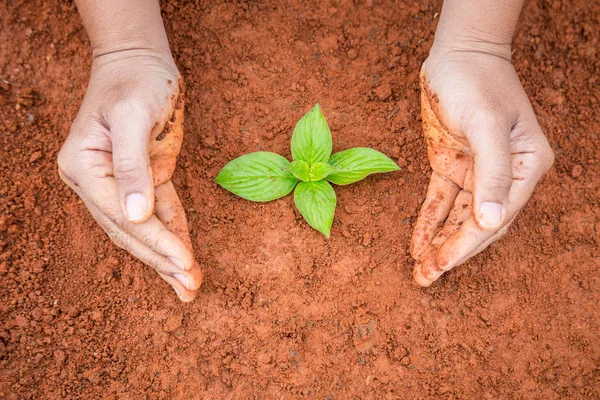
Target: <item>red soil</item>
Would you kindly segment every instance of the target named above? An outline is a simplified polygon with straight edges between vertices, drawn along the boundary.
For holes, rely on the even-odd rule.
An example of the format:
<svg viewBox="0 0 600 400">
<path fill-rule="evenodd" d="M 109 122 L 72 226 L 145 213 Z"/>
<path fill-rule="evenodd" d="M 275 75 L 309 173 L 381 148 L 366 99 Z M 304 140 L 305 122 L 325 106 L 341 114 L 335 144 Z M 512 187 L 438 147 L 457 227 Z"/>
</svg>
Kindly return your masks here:
<svg viewBox="0 0 600 400">
<path fill-rule="evenodd" d="M 255 2 L 162 2 L 164 15 L 174 54 L 187 83 L 186 136 L 174 179 L 187 211 L 195 249 L 207 277 L 197 301 L 183 305 L 155 272 L 113 246 L 72 191 L 59 181 L 55 159 L 84 94 L 91 58 L 87 39 L 72 1 L 11 0 L 0 2 L 0 363 L 0 399 L 129 398 L 313 398 L 317 399 L 420 398 L 600 398 L 600 114 L 599 1 L 590 0 L 527 2 L 514 44 L 514 62 L 558 160 L 506 237 L 426 290 L 412 283 L 408 242 L 430 173 L 420 127 L 418 71 L 433 39 L 440 2 L 407 3 L 384 0 Z M 218 171 L 230 159 L 250 151 L 269 150 L 289 156 L 289 142 L 294 123 L 316 102 L 320 102 L 333 130 L 334 151 L 356 146 L 369 146 L 393 156 L 404 169 L 337 189 L 339 206 L 330 241 L 308 227 L 294 208 L 291 197 L 263 205 L 238 199 L 212 182 Z"/>
</svg>

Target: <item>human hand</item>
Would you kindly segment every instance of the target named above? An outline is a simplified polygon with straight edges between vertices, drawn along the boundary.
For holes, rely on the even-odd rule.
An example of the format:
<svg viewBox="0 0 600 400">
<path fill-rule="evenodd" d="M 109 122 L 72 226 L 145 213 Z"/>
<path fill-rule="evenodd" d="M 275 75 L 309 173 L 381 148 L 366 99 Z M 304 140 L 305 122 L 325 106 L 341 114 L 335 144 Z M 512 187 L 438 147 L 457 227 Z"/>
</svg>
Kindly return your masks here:
<svg viewBox="0 0 600 400">
<path fill-rule="evenodd" d="M 183 139 L 183 94 L 180 87 L 180 76 L 170 54 L 139 49 L 114 52 L 95 58 L 88 87 L 81 107 L 58 157 L 59 172 L 61 177 L 80 197 L 95 219 L 114 242 L 157 271 L 162 278 L 172 286 L 182 301 L 193 300 L 202 281 L 201 269 L 194 259 L 184 210 L 170 179 L 174 170 Z"/>
<path fill-rule="evenodd" d="M 428 147 L 428 156 L 433 171 L 425 200 L 421 207 L 411 241 L 411 254 L 416 261 L 413 274 L 418 285 L 428 286 L 446 272 L 473 257 L 502 236 L 531 195 L 537 183 L 553 164 L 554 154 L 537 121 L 532 107 L 511 63 L 509 45 L 507 58 L 500 52 L 443 50 L 433 49 L 421 69 L 421 103 L 424 136 Z"/>
</svg>

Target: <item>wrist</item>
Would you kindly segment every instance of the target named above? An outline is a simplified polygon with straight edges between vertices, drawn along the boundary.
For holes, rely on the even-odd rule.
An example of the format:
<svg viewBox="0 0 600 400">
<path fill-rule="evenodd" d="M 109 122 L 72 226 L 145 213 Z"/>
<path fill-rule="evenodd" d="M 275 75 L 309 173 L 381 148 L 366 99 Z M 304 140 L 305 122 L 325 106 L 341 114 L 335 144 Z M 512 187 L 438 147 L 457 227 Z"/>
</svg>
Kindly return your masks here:
<svg viewBox="0 0 600 400">
<path fill-rule="evenodd" d="M 147 59 L 153 63 L 157 62 L 167 67 L 172 67 L 176 69 L 175 63 L 169 48 L 164 49 L 151 46 L 145 46 L 138 44 L 125 45 L 124 43 L 118 46 L 93 49 L 92 67 L 96 66 L 105 65 L 117 61 L 131 61 L 133 64 L 140 63 L 144 64 Z"/>
<path fill-rule="evenodd" d="M 106 55 L 135 50 L 144 51 L 165 58 L 171 58 L 168 41 L 161 16 L 158 0 L 104 0 L 100 1 L 88 0 L 77 0 L 77 5 L 90 40 L 94 59 L 100 58 Z"/>
<path fill-rule="evenodd" d="M 514 32 L 519 16 L 523 0 L 444 0 L 440 18 L 436 31 L 434 42 L 430 54 L 460 53 L 461 52 L 486 54 L 496 56 L 511 61 L 511 45 Z"/>
<path fill-rule="evenodd" d="M 465 36 L 461 37 L 451 36 L 442 38 L 437 35 L 430 50 L 429 56 L 435 58 L 443 58 L 454 55 L 461 55 L 476 54 L 494 56 L 505 60 L 511 62 L 512 51 L 510 42 L 506 43 L 491 41 L 479 38 L 467 37 Z"/>
<path fill-rule="evenodd" d="M 94 41 L 92 48 L 92 56 L 94 61 L 101 58 L 121 57 L 127 55 L 149 55 L 163 59 L 172 59 L 166 35 L 163 30 L 163 35 L 156 33 L 145 38 L 141 37 L 131 37 L 126 39 L 116 38 L 108 38 Z"/>
</svg>

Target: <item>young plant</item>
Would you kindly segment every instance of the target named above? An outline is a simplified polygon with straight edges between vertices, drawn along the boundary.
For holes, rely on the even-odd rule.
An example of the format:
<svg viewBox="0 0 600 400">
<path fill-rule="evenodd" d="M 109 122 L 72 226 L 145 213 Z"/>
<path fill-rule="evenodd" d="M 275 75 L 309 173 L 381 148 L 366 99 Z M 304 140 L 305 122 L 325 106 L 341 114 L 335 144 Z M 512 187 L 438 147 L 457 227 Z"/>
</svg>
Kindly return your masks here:
<svg viewBox="0 0 600 400">
<path fill-rule="evenodd" d="M 292 162 L 277 154 L 270 152 L 257 152 L 241 156 L 228 163 L 220 172 L 215 181 L 224 188 L 245 199 L 258 202 L 265 202 L 277 199 L 285 196 L 294 190 L 294 200 L 297 208 L 310 226 L 329 237 L 336 205 L 336 194 L 329 182 L 339 185 L 346 185 L 361 180 L 370 174 L 395 171 L 400 168 L 389 158 L 376 150 L 368 148 L 353 148 L 332 154 L 332 138 L 326 120 L 317 104 L 297 123 L 292 136 L 291 144 Z"/>
</svg>

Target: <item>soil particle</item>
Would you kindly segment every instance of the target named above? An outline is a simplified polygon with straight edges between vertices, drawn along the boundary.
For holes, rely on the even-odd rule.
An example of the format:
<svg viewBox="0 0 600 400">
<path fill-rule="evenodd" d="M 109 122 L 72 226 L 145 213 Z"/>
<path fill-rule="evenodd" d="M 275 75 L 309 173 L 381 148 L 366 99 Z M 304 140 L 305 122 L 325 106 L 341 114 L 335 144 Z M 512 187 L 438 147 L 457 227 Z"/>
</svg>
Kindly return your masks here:
<svg viewBox="0 0 600 400">
<path fill-rule="evenodd" d="M 389 84 L 384 84 L 376 88 L 375 92 L 377 96 L 377 97 L 380 101 L 384 101 L 388 99 L 392 96 L 392 90 Z"/>
<path fill-rule="evenodd" d="M 179 314 L 176 315 L 172 315 L 168 317 L 163 326 L 163 329 L 167 332 L 173 332 L 182 326 L 183 315 Z"/>
<path fill-rule="evenodd" d="M 41 159 L 43 154 L 42 153 L 41 151 L 37 151 L 33 153 L 32 154 L 29 160 L 31 164 Z"/>
<path fill-rule="evenodd" d="M 33 309 L 30 315 L 33 320 L 38 321 L 41 319 L 42 315 L 42 310 L 38 307 L 37 307 Z"/>
<path fill-rule="evenodd" d="M 576 165 L 572 168 L 571 172 L 571 176 L 574 178 L 578 178 L 582 175 L 583 171 L 583 167 L 580 165 Z"/>
<path fill-rule="evenodd" d="M 54 357 L 54 359 L 57 365 L 60 366 L 64 363 L 66 359 L 66 355 L 64 351 L 60 350 L 56 350 L 53 355 Z"/>
<path fill-rule="evenodd" d="M 98 322 L 101 322 L 103 319 L 103 313 L 102 311 L 96 310 L 97 311 L 92 311 L 90 315 L 91 320 Z"/>
<path fill-rule="evenodd" d="M 362 243 L 363 246 L 368 247 L 371 243 L 373 236 L 371 232 L 365 232 L 363 236 Z"/>
<path fill-rule="evenodd" d="M 350 49 L 349 51 L 348 49 L 347 55 L 350 60 L 355 60 L 358 56 L 358 51 L 354 49 Z"/>
</svg>

